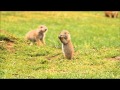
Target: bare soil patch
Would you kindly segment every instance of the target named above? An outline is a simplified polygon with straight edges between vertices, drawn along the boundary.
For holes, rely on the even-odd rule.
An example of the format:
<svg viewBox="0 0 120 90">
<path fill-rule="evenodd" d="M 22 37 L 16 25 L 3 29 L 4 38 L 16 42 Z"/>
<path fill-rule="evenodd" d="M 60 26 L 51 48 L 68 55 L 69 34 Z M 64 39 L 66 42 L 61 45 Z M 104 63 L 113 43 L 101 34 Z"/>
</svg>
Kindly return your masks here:
<svg viewBox="0 0 120 90">
<path fill-rule="evenodd" d="M 109 60 L 119 60 L 120 62 L 120 56 L 114 56 L 108 59 Z"/>
</svg>

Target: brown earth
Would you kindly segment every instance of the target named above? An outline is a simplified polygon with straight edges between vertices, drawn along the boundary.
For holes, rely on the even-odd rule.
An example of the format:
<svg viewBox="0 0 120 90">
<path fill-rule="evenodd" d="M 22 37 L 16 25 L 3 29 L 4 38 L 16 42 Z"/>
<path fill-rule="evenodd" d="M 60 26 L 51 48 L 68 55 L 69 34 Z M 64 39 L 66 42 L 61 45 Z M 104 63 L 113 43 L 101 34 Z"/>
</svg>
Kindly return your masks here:
<svg viewBox="0 0 120 90">
<path fill-rule="evenodd" d="M 4 37 L 0 42 L 0 46 L 5 48 L 9 51 L 11 52 L 15 51 L 14 48 L 14 43 L 15 41 L 8 37 Z M 2 35 L 10 36 L 11 37 L 9 32 L 8 32 L 4 30 L 0 30 L 0 33 L 4 34 Z M 13 37 L 12 36 L 12 38 L 13 38 Z M 14 37 L 14 39 L 15 39 L 15 38 Z"/>
<path fill-rule="evenodd" d="M 120 62 L 120 56 L 114 56 L 110 58 L 108 59 L 110 60 L 119 60 Z"/>
</svg>

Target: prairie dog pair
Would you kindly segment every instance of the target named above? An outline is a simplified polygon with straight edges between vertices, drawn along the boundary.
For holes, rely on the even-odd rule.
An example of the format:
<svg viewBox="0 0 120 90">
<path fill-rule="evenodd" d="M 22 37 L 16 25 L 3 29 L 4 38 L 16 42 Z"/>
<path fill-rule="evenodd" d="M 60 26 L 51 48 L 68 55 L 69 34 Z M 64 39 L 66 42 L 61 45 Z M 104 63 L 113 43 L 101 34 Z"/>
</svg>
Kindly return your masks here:
<svg viewBox="0 0 120 90">
<path fill-rule="evenodd" d="M 48 28 L 44 25 L 40 25 L 37 29 L 30 31 L 26 34 L 25 39 L 31 41 L 31 44 L 29 45 L 31 45 L 36 42 L 38 46 L 43 45 L 45 45 L 45 39 L 44 41 L 45 35 L 45 34 L 48 30 Z"/>
<path fill-rule="evenodd" d="M 105 16 L 108 17 L 113 18 L 117 18 L 118 16 L 118 11 L 105 11 Z"/>
<path fill-rule="evenodd" d="M 60 40 L 62 44 L 62 50 L 65 58 L 66 57 L 68 59 L 72 59 L 74 54 L 74 50 L 73 45 L 71 41 L 71 37 L 69 32 L 67 30 L 63 30 L 58 37 Z"/>
</svg>

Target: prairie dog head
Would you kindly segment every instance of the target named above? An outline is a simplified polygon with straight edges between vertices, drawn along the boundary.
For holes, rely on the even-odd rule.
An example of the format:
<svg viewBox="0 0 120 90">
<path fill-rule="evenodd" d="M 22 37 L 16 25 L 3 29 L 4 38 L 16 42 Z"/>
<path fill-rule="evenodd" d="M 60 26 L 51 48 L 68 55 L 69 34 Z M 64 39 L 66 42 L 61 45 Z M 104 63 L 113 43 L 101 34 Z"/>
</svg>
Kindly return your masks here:
<svg viewBox="0 0 120 90">
<path fill-rule="evenodd" d="M 39 34 L 42 34 L 48 31 L 48 28 L 44 25 L 40 25 L 37 30 Z"/>
<path fill-rule="evenodd" d="M 58 37 L 63 44 L 66 44 L 70 42 L 71 40 L 70 34 L 67 30 L 63 30 Z"/>
</svg>

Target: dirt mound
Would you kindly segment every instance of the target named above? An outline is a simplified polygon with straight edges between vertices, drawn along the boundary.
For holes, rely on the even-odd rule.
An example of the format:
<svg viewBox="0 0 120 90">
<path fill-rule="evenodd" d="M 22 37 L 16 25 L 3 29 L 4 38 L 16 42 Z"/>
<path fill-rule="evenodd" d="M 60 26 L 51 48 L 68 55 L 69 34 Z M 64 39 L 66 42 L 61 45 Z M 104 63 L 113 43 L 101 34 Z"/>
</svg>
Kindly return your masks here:
<svg viewBox="0 0 120 90">
<path fill-rule="evenodd" d="M 120 60 L 120 56 L 114 56 L 110 58 L 108 59 L 110 60 Z"/>
<path fill-rule="evenodd" d="M 0 41 L 3 40 L 12 42 L 17 39 L 15 36 L 7 31 L 3 30 L 0 30 Z"/>
<path fill-rule="evenodd" d="M 14 42 L 2 40 L 1 42 L 0 40 L 0 47 L 4 48 L 9 51 L 12 52 L 16 51 L 14 49 Z"/>
<path fill-rule="evenodd" d="M 6 49 L 11 52 L 15 51 L 14 48 L 14 43 L 12 42 L 7 42 Z"/>
<path fill-rule="evenodd" d="M 16 39 L 13 35 L 8 32 L 4 30 L 0 30 L 0 47 L 7 49 L 8 51 L 13 52 L 14 51 L 14 47 L 15 39 Z"/>
</svg>

